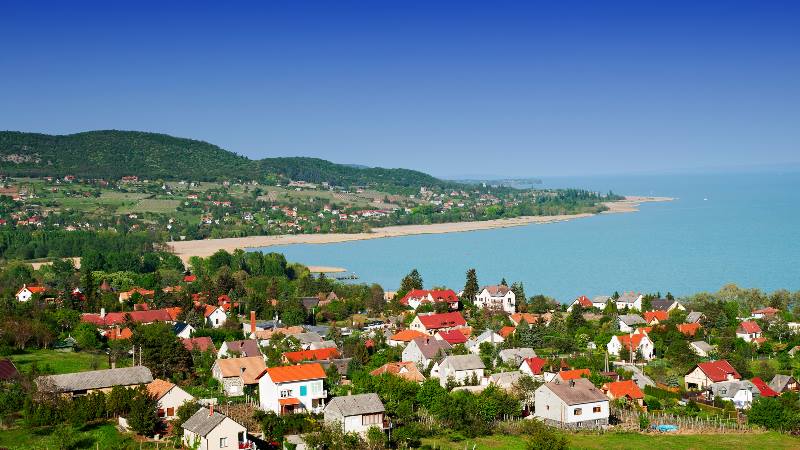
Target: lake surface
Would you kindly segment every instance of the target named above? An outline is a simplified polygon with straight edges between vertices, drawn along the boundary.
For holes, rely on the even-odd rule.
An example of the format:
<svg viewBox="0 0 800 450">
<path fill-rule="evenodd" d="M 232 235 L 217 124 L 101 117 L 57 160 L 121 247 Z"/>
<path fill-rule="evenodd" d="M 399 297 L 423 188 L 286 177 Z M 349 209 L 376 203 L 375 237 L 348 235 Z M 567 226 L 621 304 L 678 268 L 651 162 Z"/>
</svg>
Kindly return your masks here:
<svg viewBox="0 0 800 450">
<path fill-rule="evenodd" d="M 640 212 L 605 215 L 559 223 L 460 233 L 424 235 L 320 245 L 297 245 L 270 247 L 263 250 L 284 253 L 289 260 L 308 264 L 344 267 L 360 276 L 360 282 L 377 282 L 387 289 L 395 289 L 404 275 L 414 268 L 419 270 L 427 287 L 446 285 L 457 291 L 463 287 L 466 269 L 475 267 L 481 285 L 499 282 L 504 277 L 508 282 L 523 281 L 527 295 L 543 293 L 567 302 L 579 295 L 609 295 L 615 291 L 670 292 L 677 295 L 716 290 L 727 283 L 770 290 L 781 288 L 800 290 L 800 172 L 693 175 L 624 176 L 544 179 L 544 187 L 577 187 L 630 195 L 650 195 L 676 197 L 674 202 L 642 204 Z"/>
</svg>

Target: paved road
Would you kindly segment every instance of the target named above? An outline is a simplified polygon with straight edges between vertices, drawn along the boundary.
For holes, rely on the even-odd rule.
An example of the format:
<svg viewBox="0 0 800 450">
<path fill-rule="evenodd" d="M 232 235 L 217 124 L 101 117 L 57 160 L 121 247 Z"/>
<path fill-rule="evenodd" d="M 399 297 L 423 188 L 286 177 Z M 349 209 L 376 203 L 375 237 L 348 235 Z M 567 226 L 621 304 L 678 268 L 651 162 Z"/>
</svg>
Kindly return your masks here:
<svg viewBox="0 0 800 450">
<path fill-rule="evenodd" d="M 634 375 L 632 378 L 641 389 L 644 389 L 645 386 L 656 386 L 655 382 L 649 377 L 643 373 L 643 372 L 638 366 L 622 362 L 613 362 L 614 366 L 619 366 L 624 368 L 624 369 L 632 371 Z"/>
</svg>

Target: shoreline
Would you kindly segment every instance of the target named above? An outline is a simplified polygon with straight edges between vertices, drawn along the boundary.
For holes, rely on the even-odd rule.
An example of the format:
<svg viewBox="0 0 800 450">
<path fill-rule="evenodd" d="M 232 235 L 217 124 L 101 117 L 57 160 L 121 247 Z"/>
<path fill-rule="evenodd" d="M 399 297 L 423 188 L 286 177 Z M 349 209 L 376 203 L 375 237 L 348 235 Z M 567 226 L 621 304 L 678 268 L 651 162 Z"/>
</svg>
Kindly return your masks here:
<svg viewBox="0 0 800 450">
<path fill-rule="evenodd" d="M 475 231 L 539 224 L 555 223 L 596 216 L 590 212 L 581 214 L 546 216 L 523 216 L 515 218 L 468 222 L 459 222 L 423 225 L 401 225 L 376 228 L 369 232 L 347 234 L 343 233 L 286 235 L 256 236 L 169 242 L 165 244 L 186 263 L 192 256 L 207 257 L 219 250 L 231 252 L 236 249 L 254 248 L 301 244 L 325 244 L 426 234 L 438 234 Z M 675 198 L 665 197 L 626 196 L 624 200 L 603 203 L 610 209 L 599 214 L 612 214 L 636 212 L 642 203 L 673 201 Z"/>
</svg>

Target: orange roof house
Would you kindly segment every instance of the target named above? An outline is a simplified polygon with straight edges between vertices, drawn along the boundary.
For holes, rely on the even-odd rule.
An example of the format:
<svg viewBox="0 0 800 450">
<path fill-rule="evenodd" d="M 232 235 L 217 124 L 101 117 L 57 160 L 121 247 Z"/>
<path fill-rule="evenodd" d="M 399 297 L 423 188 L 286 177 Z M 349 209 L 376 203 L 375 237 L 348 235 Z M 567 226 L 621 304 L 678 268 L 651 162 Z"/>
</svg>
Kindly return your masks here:
<svg viewBox="0 0 800 450">
<path fill-rule="evenodd" d="M 295 381 L 303 381 L 326 378 L 325 371 L 319 363 L 313 363 L 309 364 L 302 364 L 291 366 L 284 366 L 267 368 L 258 378 L 268 374 L 273 383 L 283 383 Z"/>
<path fill-rule="evenodd" d="M 624 380 L 626 381 L 609 382 L 604 384 L 601 389 L 611 400 L 622 398 L 637 402 L 641 404 L 644 398 L 644 394 L 638 386 L 633 380 Z"/>
<path fill-rule="evenodd" d="M 669 316 L 667 311 L 662 311 L 658 310 L 656 311 L 648 311 L 644 312 L 644 318 L 646 323 L 651 325 L 659 323 L 667 320 Z"/>
<path fill-rule="evenodd" d="M 313 350 L 306 350 L 290 352 L 286 352 L 282 354 L 282 360 L 286 363 L 298 363 L 302 361 L 308 361 L 329 360 L 339 358 L 340 354 L 337 348 L 334 347 L 330 348 L 325 348 Z"/>
<path fill-rule="evenodd" d="M 378 376 L 387 373 L 403 378 L 409 381 L 418 382 L 422 383 L 425 379 L 424 375 L 418 369 L 415 362 L 411 361 L 405 362 L 390 362 L 370 372 L 371 375 Z"/>
<path fill-rule="evenodd" d="M 566 381 L 580 378 L 585 377 L 589 377 L 591 374 L 590 369 L 575 369 L 571 370 L 565 370 L 558 372 L 557 377 L 559 377 L 562 381 Z"/>
<path fill-rule="evenodd" d="M 677 325 L 678 331 L 687 336 L 692 337 L 696 335 L 698 331 L 701 327 L 701 323 L 686 323 Z"/>
<path fill-rule="evenodd" d="M 414 339 L 428 336 L 424 333 L 416 330 L 405 329 L 400 331 L 396 333 L 390 337 L 390 341 L 396 344 L 403 343 L 408 343 Z"/>
<path fill-rule="evenodd" d="M 514 326 L 518 326 L 523 319 L 529 325 L 530 325 L 538 321 L 537 315 L 530 313 L 513 313 L 509 317 Z"/>
</svg>

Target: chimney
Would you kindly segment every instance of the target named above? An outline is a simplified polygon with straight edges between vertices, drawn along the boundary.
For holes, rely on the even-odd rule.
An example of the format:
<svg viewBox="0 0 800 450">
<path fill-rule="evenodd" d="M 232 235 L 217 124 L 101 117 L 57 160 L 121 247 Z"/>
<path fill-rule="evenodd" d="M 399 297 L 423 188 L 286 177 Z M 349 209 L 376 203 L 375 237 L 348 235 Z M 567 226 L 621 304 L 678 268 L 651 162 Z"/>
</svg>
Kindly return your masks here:
<svg viewBox="0 0 800 450">
<path fill-rule="evenodd" d="M 213 416 L 214 414 L 214 407 L 213 403 L 211 403 L 209 409 L 209 417 Z"/>
<path fill-rule="evenodd" d="M 105 308 L 101 308 L 100 313 L 100 318 L 105 318 L 106 315 Z"/>
<path fill-rule="evenodd" d="M 256 315 L 255 311 L 250 311 L 250 327 L 251 333 L 255 333 L 256 331 Z"/>
</svg>

